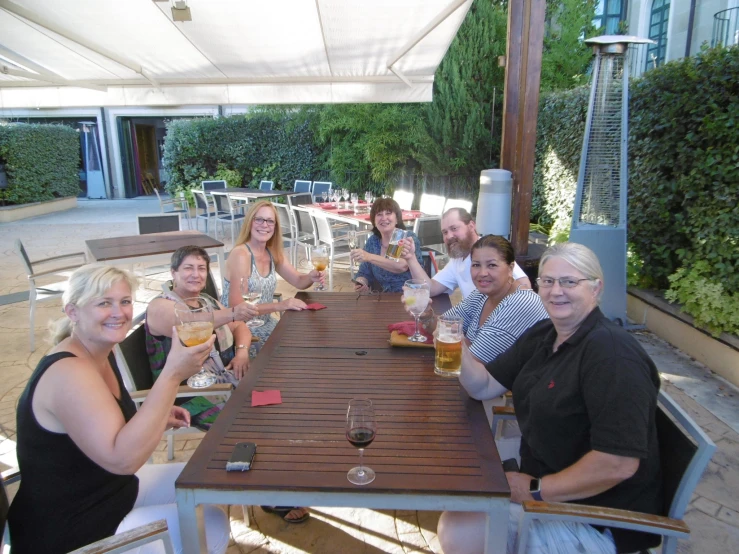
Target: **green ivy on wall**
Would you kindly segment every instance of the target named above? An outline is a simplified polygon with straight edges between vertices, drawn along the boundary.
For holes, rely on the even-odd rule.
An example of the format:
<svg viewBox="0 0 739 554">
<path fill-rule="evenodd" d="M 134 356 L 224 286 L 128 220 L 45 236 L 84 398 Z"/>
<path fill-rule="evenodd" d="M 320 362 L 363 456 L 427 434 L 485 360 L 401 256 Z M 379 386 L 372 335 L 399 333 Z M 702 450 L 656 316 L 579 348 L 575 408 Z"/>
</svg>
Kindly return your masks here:
<svg viewBox="0 0 739 554">
<path fill-rule="evenodd" d="M 0 191 L 0 197 L 8 204 L 23 204 L 50 200 L 63 197 L 75 196 L 79 195 L 80 143 L 79 134 L 72 128 L 61 125 L 15 124 L 0 126 L 0 163 L 4 163 L 8 179 L 8 188 Z"/>
</svg>

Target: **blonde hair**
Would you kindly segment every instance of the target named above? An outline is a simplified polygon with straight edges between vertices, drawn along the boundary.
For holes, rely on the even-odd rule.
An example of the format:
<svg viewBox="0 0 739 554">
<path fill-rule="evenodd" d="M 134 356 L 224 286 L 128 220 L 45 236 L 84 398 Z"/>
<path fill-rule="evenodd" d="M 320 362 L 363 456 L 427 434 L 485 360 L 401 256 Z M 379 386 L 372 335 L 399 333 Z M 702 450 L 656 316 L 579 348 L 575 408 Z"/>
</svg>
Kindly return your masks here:
<svg viewBox="0 0 739 554">
<path fill-rule="evenodd" d="M 245 217 L 244 223 L 236 240 L 236 244 L 244 244 L 250 240 L 252 227 L 257 213 L 262 207 L 269 207 L 273 212 L 275 221 L 274 232 L 272 236 L 267 242 L 267 247 L 272 255 L 275 264 L 281 263 L 284 257 L 283 240 L 279 216 L 276 209 L 270 201 L 260 200 L 251 205 Z"/>
<path fill-rule="evenodd" d="M 89 264 L 79 268 L 70 276 L 67 288 L 62 297 L 64 308 L 69 304 L 83 306 L 94 299 L 101 296 L 114 285 L 121 281 L 125 281 L 133 293 L 138 287 L 138 279 L 126 271 L 115 267 L 96 264 Z M 51 336 L 50 341 L 54 346 L 72 334 L 73 323 L 66 315 L 57 320 L 50 325 Z"/>
<path fill-rule="evenodd" d="M 600 281 L 602 285 L 596 299 L 599 304 L 603 293 L 604 285 L 604 276 L 602 268 L 595 253 L 587 247 L 581 244 L 572 242 L 564 242 L 549 247 L 543 254 L 540 260 L 539 267 L 539 274 L 541 274 L 542 269 L 546 262 L 551 258 L 556 257 L 561 259 L 568 263 L 589 279 Z M 598 285 L 596 283 L 591 283 L 593 288 Z"/>
</svg>

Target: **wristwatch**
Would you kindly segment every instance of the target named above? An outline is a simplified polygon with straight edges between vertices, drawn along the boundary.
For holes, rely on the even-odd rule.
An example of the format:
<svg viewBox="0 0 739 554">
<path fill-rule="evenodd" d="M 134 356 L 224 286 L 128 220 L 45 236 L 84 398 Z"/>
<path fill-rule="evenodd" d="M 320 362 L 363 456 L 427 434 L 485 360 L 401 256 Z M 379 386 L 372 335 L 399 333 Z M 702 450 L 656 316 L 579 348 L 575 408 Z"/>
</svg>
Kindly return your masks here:
<svg viewBox="0 0 739 554">
<path fill-rule="evenodd" d="M 240 345 L 236 346 L 236 349 L 243 349 L 247 348 L 247 346 L 243 344 L 239 344 Z"/>
<path fill-rule="evenodd" d="M 529 491 L 534 499 L 538 501 L 542 501 L 541 490 L 541 478 L 532 478 L 530 482 L 530 486 Z"/>
</svg>

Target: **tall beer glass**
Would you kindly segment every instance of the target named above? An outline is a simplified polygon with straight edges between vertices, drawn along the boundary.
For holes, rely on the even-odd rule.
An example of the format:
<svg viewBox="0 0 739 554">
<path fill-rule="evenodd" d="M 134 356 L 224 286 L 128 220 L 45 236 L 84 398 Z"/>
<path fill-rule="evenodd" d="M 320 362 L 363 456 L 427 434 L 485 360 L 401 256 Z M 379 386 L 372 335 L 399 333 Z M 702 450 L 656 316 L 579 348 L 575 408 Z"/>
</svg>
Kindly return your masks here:
<svg viewBox="0 0 739 554">
<path fill-rule="evenodd" d="M 385 257 L 394 261 L 397 262 L 400 260 L 402 250 L 402 246 L 398 244 L 400 240 L 406 237 L 406 231 L 401 229 L 395 229 L 391 237 L 386 253 Z"/>
<path fill-rule="evenodd" d="M 463 322 L 461 317 L 445 316 L 439 316 L 437 327 L 437 336 L 435 340 L 435 374 L 448 377 L 460 375 L 462 354 Z"/>
</svg>

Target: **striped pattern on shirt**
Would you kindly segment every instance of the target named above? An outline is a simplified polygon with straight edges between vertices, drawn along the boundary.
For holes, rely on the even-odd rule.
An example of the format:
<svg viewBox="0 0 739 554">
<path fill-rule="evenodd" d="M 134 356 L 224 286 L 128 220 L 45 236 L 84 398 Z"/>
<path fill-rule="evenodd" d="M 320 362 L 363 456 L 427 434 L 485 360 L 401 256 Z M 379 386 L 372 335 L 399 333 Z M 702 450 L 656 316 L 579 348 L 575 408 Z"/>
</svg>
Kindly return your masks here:
<svg viewBox="0 0 739 554">
<path fill-rule="evenodd" d="M 444 314 L 462 317 L 465 335 L 471 343 L 470 352 L 478 359 L 486 364 L 508 349 L 526 330 L 539 321 L 549 317 L 538 294 L 530 289 L 519 290 L 503 299 L 487 319 L 481 327 L 479 324 L 480 316 L 488 296 L 474 290 L 465 300 Z"/>
</svg>

